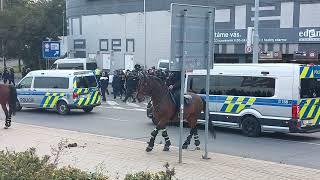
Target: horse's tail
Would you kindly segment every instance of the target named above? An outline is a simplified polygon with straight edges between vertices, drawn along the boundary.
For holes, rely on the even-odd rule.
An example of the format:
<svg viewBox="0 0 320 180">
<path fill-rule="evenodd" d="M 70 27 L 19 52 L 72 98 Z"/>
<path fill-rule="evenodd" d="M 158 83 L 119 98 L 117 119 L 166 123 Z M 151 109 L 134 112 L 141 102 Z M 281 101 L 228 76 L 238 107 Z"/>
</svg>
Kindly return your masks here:
<svg viewBox="0 0 320 180">
<path fill-rule="evenodd" d="M 210 115 L 209 113 L 209 117 L 208 128 L 210 133 L 215 140 L 216 138 L 216 133 L 212 120 L 210 119 Z M 203 111 L 205 114 L 206 110 L 206 106 L 207 106 L 205 99 L 201 98 L 203 106 Z"/>
<path fill-rule="evenodd" d="M 9 86 L 10 92 L 9 106 L 11 113 L 12 111 L 12 115 L 15 115 L 16 111 L 16 108 L 17 104 L 16 106 L 17 100 L 17 91 L 15 87 L 16 86 L 11 85 Z"/>
</svg>

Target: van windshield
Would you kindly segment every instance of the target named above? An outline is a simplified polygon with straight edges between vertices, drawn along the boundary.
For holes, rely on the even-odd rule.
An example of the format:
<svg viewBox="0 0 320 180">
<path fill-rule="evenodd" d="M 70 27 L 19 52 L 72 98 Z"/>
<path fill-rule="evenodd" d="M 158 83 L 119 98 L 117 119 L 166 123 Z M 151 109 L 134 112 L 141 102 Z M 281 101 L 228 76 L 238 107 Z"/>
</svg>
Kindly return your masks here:
<svg viewBox="0 0 320 180">
<path fill-rule="evenodd" d="M 315 98 L 320 97 L 320 79 L 312 78 L 303 78 L 305 79 L 301 79 L 301 84 L 300 97 L 303 98 Z"/>
<path fill-rule="evenodd" d="M 83 63 L 59 63 L 58 65 L 58 69 L 68 69 L 66 70 L 70 69 L 73 70 L 71 69 L 76 70 L 84 70 L 84 66 Z"/>
<path fill-rule="evenodd" d="M 160 61 L 159 68 L 168 69 L 169 69 L 169 63 L 161 62 Z"/>
<path fill-rule="evenodd" d="M 97 87 L 96 79 L 95 76 L 79 76 L 81 77 L 76 77 L 77 87 L 78 88 L 84 88 Z"/>
<path fill-rule="evenodd" d="M 86 63 L 86 70 L 95 70 L 97 68 L 97 64 L 95 63 Z"/>
</svg>

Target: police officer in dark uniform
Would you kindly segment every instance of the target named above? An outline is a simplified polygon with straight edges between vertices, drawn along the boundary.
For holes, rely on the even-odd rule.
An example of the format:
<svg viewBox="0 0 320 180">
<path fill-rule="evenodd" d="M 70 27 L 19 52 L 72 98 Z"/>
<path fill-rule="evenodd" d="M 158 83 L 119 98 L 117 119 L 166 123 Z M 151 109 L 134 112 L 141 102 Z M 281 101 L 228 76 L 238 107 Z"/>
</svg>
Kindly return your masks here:
<svg viewBox="0 0 320 180">
<path fill-rule="evenodd" d="M 134 94 L 136 92 L 138 83 L 138 76 L 136 72 L 135 71 L 131 71 L 133 72 L 130 72 L 126 78 L 126 96 L 124 100 L 122 101 L 125 102 L 131 97 L 134 100 L 131 102 L 136 102 Z"/>
<path fill-rule="evenodd" d="M 105 103 L 106 99 L 106 93 L 108 86 L 109 80 L 109 76 L 108 78 L 107 72 L 102 72 L 102 75 L 100 79 L 101 92 L 102 96 L 102 101 L 104 101 Z"/>
<path fill-rule="evenodd" d="M 171 73 L 169 77 L 169 81 L 168 83 L 169 89 L 173 95 L 176 105 L 177 109 L 179 109 L 180 103 L 181 84 L 181 73 L 177 71 L 175 71 Z"/>
<path fill-rule="evenodd" d="M 3 75 L 2 73 L 2 78 L 5 85 L 8 81 L 9 79 L 9 73 L 7 69 L 8 68 L 4 68 Z"/>
</svg>

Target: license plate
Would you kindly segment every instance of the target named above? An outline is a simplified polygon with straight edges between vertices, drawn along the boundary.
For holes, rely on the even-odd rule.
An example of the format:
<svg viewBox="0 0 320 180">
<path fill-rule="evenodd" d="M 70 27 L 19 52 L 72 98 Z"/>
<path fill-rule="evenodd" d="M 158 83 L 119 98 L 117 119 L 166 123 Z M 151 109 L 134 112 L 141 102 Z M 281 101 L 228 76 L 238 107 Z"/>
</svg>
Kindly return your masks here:
<svg viewBox="0 0 320 180">
<path fill-rule="evenodd" d="M 313 120 L 304 120 L 303 123 L 303 125 L 312 125 Z"/>
</svg>

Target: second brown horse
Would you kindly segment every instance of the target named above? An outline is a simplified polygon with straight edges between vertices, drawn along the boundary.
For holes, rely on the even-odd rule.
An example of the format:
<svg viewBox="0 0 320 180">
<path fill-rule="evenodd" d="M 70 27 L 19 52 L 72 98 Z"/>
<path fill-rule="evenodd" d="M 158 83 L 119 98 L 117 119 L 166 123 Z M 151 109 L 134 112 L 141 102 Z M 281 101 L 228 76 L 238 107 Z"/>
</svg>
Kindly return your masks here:
<svg viewBox="0 0 320 180">
<path fill-rule="evenodd" d="M 156 128 L 152 131 L 150 140 L 146 149 L 147 153 L 153 150 L 155 139 L 158 134 L 161 129 L 162 131 L 162 135 L 165 140 L 165 145 L 163 150 L 167 152 L 170 148 L 171 142 L 166 129 L 168 122 L 179 122 L 178 113 L 179 109 L 177 109 L 175 104 L 171 96 L 167 86 L 158 78 L 154 76 L 147 75 L 144 73 L 140 75 L 137 93 L 137 98 L 139 102 L 143 101 L 146 95 L 147 96 L 151 97 L 153 106 L 153 113 L 154 117 L 158 122 Z M 192 137 L 194 136 L 195 143 L 196 149 L 199 149 L 200 143 L 197 127 L 197 121 L 200 117 L 201 113 L 204 109 L 204 105 L 201 97 L 197 95 L 192 93 L 188 93 L 189 96 L 191 96 L 190 102 L 184 106 L 184 118 L 188 123 L 191 129 L 189 134 L 183 145 L 183 149 L 187 149 L 190 144 Z M 212 123 L 213 122 L 209 121 L 209 127 L 210 133 L 215 134 Z"/>
</svg>

